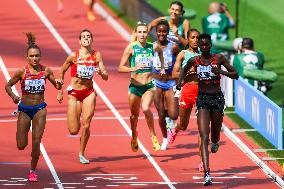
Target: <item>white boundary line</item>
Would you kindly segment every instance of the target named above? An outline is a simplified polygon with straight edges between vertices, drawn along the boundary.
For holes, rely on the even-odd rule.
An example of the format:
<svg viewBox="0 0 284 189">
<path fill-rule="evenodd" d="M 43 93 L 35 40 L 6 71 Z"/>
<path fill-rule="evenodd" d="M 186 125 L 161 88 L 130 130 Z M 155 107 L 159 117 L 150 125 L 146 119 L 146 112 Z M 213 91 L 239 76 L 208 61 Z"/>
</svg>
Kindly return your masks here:
<svg viewBox="0 0 284 189">
<path fill-rule="evenodd" d="M 131 36 L 128 32 L 128 31 L 123 28 L 111 15 L 110 16 L 99 3 L 96 3 L 94 7 L 95 11 L 95 12 L 99 13 L 102 17 L 106 19 L 106 20 L 110 25 L 111 26 L 112 26 L 114 30 L 118 32 L 126 41 L 130 41 L 131 40 Z"/>
<path fill-rule="evenodd" d="M 63 185 L 62 185 L 60 180 L 52 163 L 42 143 L 40 143 L 40 150 L 44 158 L 55 181 L 59 189 L 63 189 Z M 0 64 L 1 70 L 2 70 L 7 81 L 9 81 L 11 77 L 10 76 L 9 72 L 8 72 L 4 62 L 1 56 L 0 57 Z M 12 88 L 13 93 L 18 96 L 19 96 L 19 94 L 14 85 Z M 32 127 L 29 128 L 32 130 Z"/>
<path fill-rule="evenodd" d="M 71 50 L 65 42 L 64 40 L 56 30 L 51 23 L 44 14 L 34 1 L 35 0 L 26 0 L 36 13 L 47 28 L 52 34 L 55 38 L 60 44 L 67 54 L 71 54 Z M 100 88 L 96 83 L 97 82 L 93 81 L 94 88 L 98 94 L 103 100 L 117 118 L 120 123 L 130 136 L 131 136 L 131 130 L 127 124 L 116 109 L 115 108 Z M 142 144 L 139 140 L 138 141 L 140 148 L 145 155 L 152 164 L 157 171 L 171 189 L 175 189 L 172 182 L 169 179 L 150 154 Z M 105 15 L 101 15 L 104 16 L 102 17 L 107 16 L 107 19 L 112 25 L 114 20 L 109 18 L 113 18 L 105 12 Z M 95 7 L 102 10 L 104 9 L 98 5 L 98 3 L 97 2 Z M 123 33 L 124 32 L 129 33 L 125 30 L 121 32 Z M 114 23 L 119 26 L 117 22 Z"/>
<path fill-rule="evenodd" d="M 228 137 L 231 140 L 249 157 L 260 167 L 263 171 L 277 183 L 282 187 L 284 188 L 284 181 L 276 174 L 262 161 L 240 140 L 237 136 L 233 133 L 223 124 L 224 132 Z M 122 27 L 119 23 L 112 18 L 106 11 L 104 11 L 102 7 L 97 3 L 95 7 L 96 12 L 100 13 L 110 24 L 113 28 L 117 31 L 125 38 L 123 32 L 122 35 L 119 31 L 119 28 Z M 128 39 L 130 36 L 130 34 L 128 34 Z M 103 11 L 99 10 L 102 9 Z M 109 18 L 111 17 L 112 19 Z"/>
<path fill-rule="evenodd" d="M 270 177 L 282 188 L 284 188 L 284 181 L 267 166 L 261 159 L 254 154 L 252 150 L 247 147 L 234 133 L 223 124 L 223 126 L 222 128 L 225 134 L 232 142 L 236 144 L 236 146 L 240 149 L 254 162 L 262 169 L 264 173 Z"/>
</svg>

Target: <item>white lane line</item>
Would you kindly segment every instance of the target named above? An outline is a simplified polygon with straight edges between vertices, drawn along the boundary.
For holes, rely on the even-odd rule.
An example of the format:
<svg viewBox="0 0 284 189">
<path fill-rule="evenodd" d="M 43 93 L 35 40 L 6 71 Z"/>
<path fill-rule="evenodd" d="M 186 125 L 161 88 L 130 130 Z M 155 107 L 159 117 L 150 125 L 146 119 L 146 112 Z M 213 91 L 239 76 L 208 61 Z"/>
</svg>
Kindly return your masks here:
<svg viewBox="0 0 284 189">
<path fill-rule="evenodd" d="M 39 17 L 44 24 L 54 37 L 59 43 L 68 55 L 71 54 L 71 50 L 64 40 L 56 30 L 41 10 L 33 0 L 27 0 L 27 1 Z M 128 133 L 131 137 L 131 130 L 127 124 L 113 105 L 95 81 L 93 81 L 94 89 L 103 100 L 117 118 L 118 120 L 124 128 Z M 171 189 L 175 189 L 175 188 L 172 183 L 150 154 L 142 144 L 139 140 L 138 141 L 140 148 L 147 158 L 152 164 L 157 171 Z M 95 7 L 99 7 L 98 8 L 97 12 L 101 14 L 104 9 L 96 3 Z M 109 20 L 111 16 L 105 11 L 104 10 L 105 14 L 104 16 L 108 16 L 107 20 Z M 111 23 L 116 25 L 116 27 L 122 27 L 117 22 L 115 23 Z M 122 32 L 128 33 L 126 30 Z"/>
<path fill-rule="evenodd" d="M 254 154 L 252 150 L 241 141 L 239 137 L 234 134 L 229 128 L 228 129 L 224 123 L 222 127 L 222 128 L 225 134 L 232 142 L 236 144 L 237 147 L 241 150 L 254 162 L 258 165 L 265 174 L 274 180 L 276 184 L 277 184 L 282 188 L 284 188 L 284 182 L 281 177 L 277 175 L 274 171 L 270 169 L 270 167 L 265 164 L 258 156 Z"/>
<path fill-rule="evenodd" d="M 97 117 L 93 117 L 92 120 L 117 120 L 117 117 L 109 116 L 100 116 L 102 117 L 95 116 Z M 48 118 L 45 120 L 50 121 L 65 121 L 68 119 L 65 117 L 56 117 L 54 118 Z M 0 123 L 11 122 L 15 122 L 18 120 L 16 119 L 2 119 L 1 118 Z M 131 119 L 128 117 L 122 117 L 122 119 L 127 120 Z M 139 120 L 145 120 L 145 117 L 138 117 Z M 154 119 L 158 119 L 158 117 L 154 116 Z M 53 115 L 51 116 L 55 116 L 57 115 Z M 179 135 L 181 136 L 184 134 Z M 194 117 L 193 119 L 195 119 Z"/>
<path fill-rule="evenodd" d="M 167 185 L 167 182 L 114 182 L 112 183 L 121 184 L 154 184 Z M 172 184 L 185 183 L 183 182 L 172 182 Z"/>
<path fill-rule="evenodd" d="M 211 178 L 226 179 L 240 179 L 238 178 L 246 179 L 246 177 L 234 176 L 212 176 Z M 200 176 L 193 176 L 192 178 L 195 180 L 200 179 L 204 179 L 204 177 L 202 176 L 198 177 Z"/>
<path fill-rule="evenodd" d="M 103 116 L 101 117 L 93 117 L 92 120 L 117 120 L 117 117 L 109 116 L 111 117 Z M 55 118 L 48 118 L 45 120 L 50 121 L 65 121 L 68 119 L 65 117 L 57 117 Z M 1 123 L 10 122 L 15 122 L 18 120 L 16 119 L 5 119 L 7 120 L 2 119 L 1 121 L 0 119 L 0 123 L 3 122 Z M 122 117 L 122 119 L 128 120 L 131 118 L 127 117 Z M 146 117 L 140 117 L 137 119 L 142 120 L 146 119 L 144 118 Z M 158 117 L 154 117 L 154 119 L 158 119 Z"/>
<path fill-rule="evenodd" d="M 242 175 L 249 175 L 252 173 L 250 172 L 238 172 L 240 173 L 236 172 L 210 172 L 210 175 L 231 175 L 235 174 L 239 175 L 237 174 Z M 204 173 L 197 173 L 191 172 L 193 173 L 180 173 L 183 174 L 191 174 L 204 175 Z"/>
<path fill-rule="evenodd" d="M 82 175 L 93 176 L 118 176 L 119 175 L 120 176 L 125 175 L 123 176 L 134 175 L 138 175 L 136 174 L 98 174 L 92 173 L 90 174 L 84 174 Z"/>
<path fill-rule="evenodd" d="M 216 182 L 214 181 L 211 183 L 216 184 L 221 184 L 225 182 Z M 203 184 L 203 182 L 194 182 L 192 183 L 199 184 Z"/>
<path fill-rule="evenodd" d="M 56 182 L 59 189 L 62 189 L 63 187 L 55 169 L 42 143 L 40 143 L 40 150 L 46 162 L 55 181 Z M 1 70 L 2 70 L 7 81 L 9 81 L 11 77 L 10 76 L 8 72 L 5 64 L 1 56 L 0 57 L 0 64 Z M 12 90 L 15 95 L 19 96 L 19 94 L 15 87 L 13 86 Z M 32 128 L 31 126 L 30 128 Z"/>
<path fill-rule="evenodd" d="M 95 12 L 99 13 L 109 24 L 109 25 L 114 27 L 112 28 L 119 33 L 122 37 L 123 38 L 127 41 L 129 41 L 131 40 L 131 36 L 128 31 L 123 28 L 125 27 L 122 27 L 111 15 L 110 16 L 99 3 L 96 3 L 94 7 Z"/>
</svg>

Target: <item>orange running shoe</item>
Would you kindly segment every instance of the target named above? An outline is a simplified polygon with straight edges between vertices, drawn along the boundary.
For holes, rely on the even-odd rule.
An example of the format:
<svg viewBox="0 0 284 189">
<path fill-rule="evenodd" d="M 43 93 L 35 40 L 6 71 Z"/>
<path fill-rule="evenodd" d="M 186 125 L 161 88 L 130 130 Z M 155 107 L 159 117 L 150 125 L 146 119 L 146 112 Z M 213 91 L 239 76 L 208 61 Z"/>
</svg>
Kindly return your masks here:
<svg viewBox="0 0 284 189">
<path fill-rule="evenodd" d="M 89 21 L 94 21 L 96 18 L 93 12 L 94 11 L 88 10 L 87 12 L 87 16 Z"/>
<path fill-rule="evenodd" d="M 153 144 L 153 149 L 156 151 L 160 150 L 160 148 L 161 148 L 156 136 L 152 136 L 152 139 L 151 137 Z"/>
<path fill-rule="evenodd" d="M 63 7 L 63 3 L 61 2 L 60 3 L 59 2 L 57 6 L 57 10 L 59 13 L 63 12 L 64 8 Z"/>
</svg>

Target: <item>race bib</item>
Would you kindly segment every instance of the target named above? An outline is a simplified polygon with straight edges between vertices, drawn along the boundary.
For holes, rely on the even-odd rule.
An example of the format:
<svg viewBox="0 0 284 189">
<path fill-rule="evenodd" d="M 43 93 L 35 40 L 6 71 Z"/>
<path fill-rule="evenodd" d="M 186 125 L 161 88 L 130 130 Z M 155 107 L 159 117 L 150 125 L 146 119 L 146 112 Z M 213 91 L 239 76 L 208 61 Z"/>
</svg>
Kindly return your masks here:
<svg viewBox="0 0 284 189">
<path fill-rule="evenodd" d="M 88 66 L 82 65 L 78 65 L 77 68 L 77 76 L 84 79 L 92 79 L 93 76 L 96 69 L 95 70 L 95 66 Z"/>
<path fill-rule="evenodd" d="M 135 60 L 136 64 L 140 65 L 144 67 L 144 69 L 148 69 L 152 67 L 153 57 L 144 57 L 142 53 L 139 57 L 139 54 L 136 58 L 135 56 Z"/>
<path fill-rule="evenodd" d="M 40 94 L 44 92 L 45 90 L 45 80 L 43 79 L 35 79 L 31 80 L 25 80 L 25 91 L 26 91 L 31 94 Z"/>
<path fill-rule="evenodd" d="M 211 79 L 215 76 L 217 76 L 211 71 L 212 67 L 211 65 L 206 66 L 202 65 L 200 65 L 197 67 L 197 71 L 198 77 L 200 80 L 213 80 Z"/>
<path fill-rule="evenodd" d="M 161 68 L 161 63 L 159 57 L 157 56 L 158 57 L 154 57 L 153 62 L 153 66 L 156 70 L 160 70 Z M 170 57 L 164 57 L 164 64 L 165 62 L 164 67 L 165 69 L 169 69 L 172 65 L 172 58 Z"/>
</svg>

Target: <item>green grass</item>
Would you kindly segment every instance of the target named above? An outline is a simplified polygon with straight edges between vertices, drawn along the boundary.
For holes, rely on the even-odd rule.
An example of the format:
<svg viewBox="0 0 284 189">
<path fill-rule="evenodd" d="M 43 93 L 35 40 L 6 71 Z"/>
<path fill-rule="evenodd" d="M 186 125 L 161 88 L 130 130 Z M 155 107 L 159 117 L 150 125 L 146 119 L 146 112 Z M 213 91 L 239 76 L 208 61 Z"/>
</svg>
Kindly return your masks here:
<svg viewBox="0 0 284 189">
<path fill-rule="evenodd" d="M 108 6 L 119 18 L 123 20 L 126 24 L 132 28 L 133 28 L 137 25 L 136 24 L 137 21 L 130 18 L 125 15 L 122 11 L 118 9 L 109 2 L 111 1 L 106 0 L 102 0 L 104 4 Z"/>
</svg>

